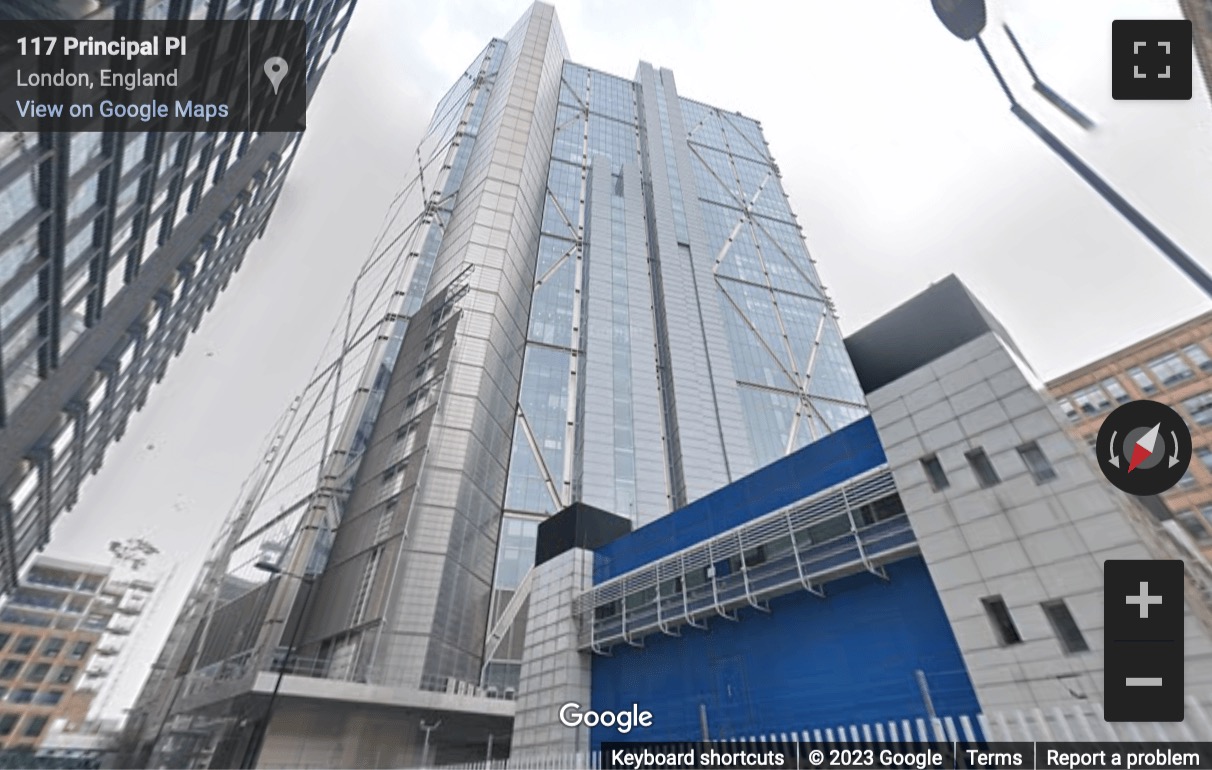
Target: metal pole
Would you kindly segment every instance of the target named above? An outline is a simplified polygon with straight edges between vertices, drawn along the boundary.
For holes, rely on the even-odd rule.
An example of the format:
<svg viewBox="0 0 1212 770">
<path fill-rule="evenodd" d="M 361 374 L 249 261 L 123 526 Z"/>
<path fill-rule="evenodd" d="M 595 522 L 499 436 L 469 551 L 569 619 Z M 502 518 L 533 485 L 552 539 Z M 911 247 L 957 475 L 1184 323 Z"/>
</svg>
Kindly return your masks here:
<svg viewBox="0 0 1212 770">
<path fill-rule="evenodd" d="M 937 716 L 924 670 L 916 669 L 915 675 L 920 692 L 928 717 L 933 721 Z"/>
<path fill-rule="evenodd" d="M 1212 277 L 1193 259 L 1163 233 L 1098 175 L 1058 138 L 1038 121 L 1019 104 L 1013 104 L 1010 110 L 1041 139 L 1160 251 L 1176 267 L 1208 295 L 1212 298 Z"/>
<path fill-rule="evenodd" d="M 251 768 L 256 768 L 263 749 L 270 722 L 283 680 L 296 646 L 300 630 L 303 626 L 306 613 L 313 591 L 313 579 L 308 577 L 289 575 L 300 579 L 307 592 L 304 597 L 286 652 L 279 666 L 278 675 L 266 709 L 265 715 L 257 732 L 255 750 L 252 755 L 252 761 L 244 767 Z M 289 612 L 287 617 L 289 621 Z"/>
<path fill-rule="evenodd" d="M 1212 277 L 1193 259 L 1117 192 L 1054 134 L 1028 112 L 1015 98 L 982 39 L 978 35 L 975 39 L 980 50 L 1002 89 L 1010 101 L 1012 113 L 1017 117 L 1143 235 L 1179 270 L 1183 273 L 1210 297 L 1212 297 Z M 1012 38 L 1016 48 L 1018 42 Z"/>
<path fill-rule="evenodd" d="M 425 733 L 422 752 L 421 765 L 423 768 L 429 766 L 428 758 L 430 743 L 430 733 L 435 729 L 441 725 L 441 719 L 432 724 L 426 724 L 425 720 L 420 720 L 420 727 Z"/>
</svg>

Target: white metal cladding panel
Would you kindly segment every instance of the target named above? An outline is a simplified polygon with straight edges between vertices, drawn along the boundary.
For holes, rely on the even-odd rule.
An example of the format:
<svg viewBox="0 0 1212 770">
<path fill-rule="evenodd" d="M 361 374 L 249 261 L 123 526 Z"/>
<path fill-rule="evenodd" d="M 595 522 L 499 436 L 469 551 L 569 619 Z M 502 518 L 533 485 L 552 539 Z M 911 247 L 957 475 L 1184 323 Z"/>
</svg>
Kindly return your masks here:
<svg viewBox="0 0 1212 770">
<path fill-rule="evenodd" d="M 741 605 L 761 606 L 765 599 L 797 589 L 820 592 L 819 584 L 843 575 L 866 570 L 881 574 L 880 565 L 918 551 L 905 512 L 889 503 L 878 516 L 868 505 L 895 497 L 895 487 L 888 469 L 879 469 L 773 512 L 645 566 L 605 582 L 575 598 L 573 611 L 581 620 L 581 648 L 601 652 L 620 642 L 632 643 L 639 637 L 685 624 L 694 624 L 697 618 L 728 613 Z M 731 559 L 743 559 L 745 565 L 722 577 L 713 566 Z"/>
</svg>

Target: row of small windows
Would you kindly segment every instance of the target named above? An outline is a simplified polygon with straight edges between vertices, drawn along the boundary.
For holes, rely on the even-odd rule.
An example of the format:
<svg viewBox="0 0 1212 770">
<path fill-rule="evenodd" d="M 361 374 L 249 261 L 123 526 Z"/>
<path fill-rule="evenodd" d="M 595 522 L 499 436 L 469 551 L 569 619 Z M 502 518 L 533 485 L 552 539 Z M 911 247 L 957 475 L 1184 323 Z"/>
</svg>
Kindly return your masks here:
<svg viewBox="0 0 1212 770">
<path fill-rule="evenodd" d="M 1143 367 L 1133 367 L 1126 373 L 1141 393 L 1147 396 L 1159 392 L 1159 387 L 1171 387 L 1194 377 L 1194 368 L 1207 372 L 1212 371 L 1212 359 L 1199 344 L 1190 344 L 1175 352 L 1171 352 L 1152 360 Z M 1058 399 L 1060 406 L 1071 421 L 1078 422 L 1087 416 L 1097 414 L 1113 405 L 1130 401 L 1131 397 L 1117 377 L 1109 377 L 1096 384 L 1085 387 Z M 1205 418 L 1212 423 L 1212 413 Z M 1212 409 L 1212 392 L 1208 397 Z"/>
<path fill-rule="evenodd" d="M 25 670 L 24 681 L 34 683 L 41 683 L 48 680 L 53 664 L 45 662 L 33 662 L 27 666 L 24 661 L 13 659 L 6 659 L 0 665 L 0 681 L 12 681 L 18 679 L 23 669 Z M 57 684 L 71 684 L 80 667 L 73 665 L 60 665 L 57 670 L 55 675 L 50 681 Z"/>
<path fill-rule="evenodd" d="M 1018 447 L 1017 451 L 1036 484 L 1042 484 L 1057 478 L 1057 473 L 1037 442 L 1032 441 Z M 965 457 L 982 488 L 989 488 L 1002 482 L 992 462 L 983 448 L 978 447 L 965 452 Z M 950 487 L 950 481 L 937 456 L 932 454 L 919 460 L 933 491 L 941 491 Z"/>
<path fill-rule="evenodd" d="M 29 655 L 33 653 L 40 638 L 33 635 L 22 635 L 17 639 L 9 653 L 13 655 Z M 66 640 L 60 637 L 50 637 L 45 639 L 41 651 L 41 656 L 53 658 L 58 656 L 65 646 Z M 69 655 L 74 659 L 82 659 L 89 651 L 91 643 L 87 641 L 79 641 L 74 644 Z M 0 632 L 0 651 L 4 651 L 12 637 L 10 633 Z M 5 678 L 1 673 L 0 679 Z"/>
<path fill-rule="evenodd" d="M 31 715 L 26 720 L 23 728 L 19 733 L 25 737 L 36 738 L 40 736 L 49 720 L 49 716 L 41 715 Z M 13 735 L 20 720 L 23 715 L 19 713 L 0 713 L 0 737 Z"/>
<path fill-rule="evenodd" d="M 1075 654 L 1089 651 L 1089 645 L 1063 599 L 1044 601 L 1040 606 L 1057 636 L 1066 654 Z M 999 645 L 1005 647 L 1019 644 L 1024 641 L 1005 601 L 999 594 L 982 598 L 981 602 L 986 614 L 990 621 Z"/>
</svg>

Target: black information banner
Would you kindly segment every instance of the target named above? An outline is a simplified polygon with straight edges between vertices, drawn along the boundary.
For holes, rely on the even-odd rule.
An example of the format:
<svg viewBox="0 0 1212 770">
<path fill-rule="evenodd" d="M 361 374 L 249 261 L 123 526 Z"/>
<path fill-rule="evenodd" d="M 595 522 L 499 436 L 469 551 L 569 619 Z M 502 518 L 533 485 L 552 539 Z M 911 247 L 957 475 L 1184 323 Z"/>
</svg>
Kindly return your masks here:
<svg viewBox="0 0 1212 770">
<path fill-rule="evenodd" d="M 305 129 L 307 31 L 303 21 L 139 21 L 0 21 L 0 131 L 297 131 Z"/>
<path fill-rule="evenodd" d="M 740 743 L 726 742 L 682 744 L 603 742 L 601 752 L 602 770 L 651 770 L 655 768 L 709 768 L 713 769 L 754 768 L 803 768 L 807 770 L 956 770 L 964 768 L 991 770 L 1007 768 L 1051 770 L 1138 770 L 1145 768 L 1194 768 L 1212 770 L 1212 743 L 1168 742 L 1146 743 L 1063 743 L 1053 742 L 981 743 L 798 743 L 794 742 Z"/>
</svg>

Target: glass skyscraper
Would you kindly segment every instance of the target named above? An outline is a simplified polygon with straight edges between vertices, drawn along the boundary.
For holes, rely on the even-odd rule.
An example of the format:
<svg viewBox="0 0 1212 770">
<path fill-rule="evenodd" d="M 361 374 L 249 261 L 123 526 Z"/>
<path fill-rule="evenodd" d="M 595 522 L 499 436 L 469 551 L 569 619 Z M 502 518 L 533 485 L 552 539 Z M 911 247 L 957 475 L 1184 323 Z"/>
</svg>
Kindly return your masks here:
<svg viewBox="0 0 1212 770">
<path fill-rule="evenodd" d="M 28 556 L 48 542 L 53 520 L 75 504 L 83 478 L 100 467 L 107 446 L 122 435 L 131 413 L 144 405 L 148 392 L 242 262 L 249 245 L 263 232 L 302 134 L 227 132 L 184 133 L 56 132 L 0 134 L 0 572 L 0 592 L 16 585 L 18 569 Z M 84 11 L 86 19 L 306 19 L 309 30 L 307 88 L 314 89 L 347 24 L 353 0 L 119 0 L 102 3 L 23 2 L 0 9 L 0 18 L 75 18 Z"/>
<path fill-rule="evenodd" d="M 671 72 L 642 63 L 633 81 L 571 63 L 553 8 L 537 2 L 504 38 L 491 41 L 439 104 L 418 154 L 418 172 L 397 198 L 312 381 L 292 403 L 206 565 L 137 707 L 145 721 L 143 740 L 169 765 L 200 756 L 222 765 L 305 766 L 390 766 L 424 761 L 425 750 L 482 760 L 485 735 L 507 736 L 525 631 L 521 623 L 538 522 L 576 501 L 609 510 L 643 525 L 866 415 L 866 406 L 836 322 L 757 121 L 679 96 Z"/>
</svg>

